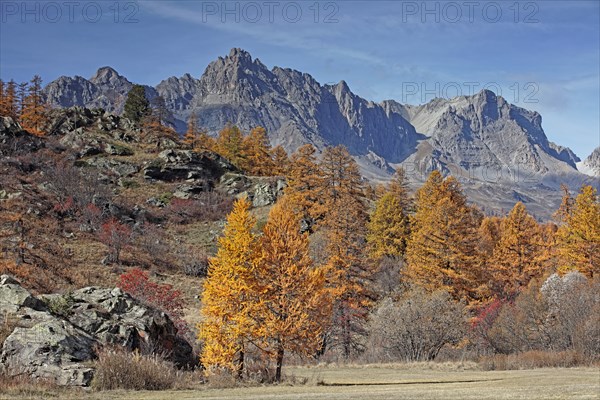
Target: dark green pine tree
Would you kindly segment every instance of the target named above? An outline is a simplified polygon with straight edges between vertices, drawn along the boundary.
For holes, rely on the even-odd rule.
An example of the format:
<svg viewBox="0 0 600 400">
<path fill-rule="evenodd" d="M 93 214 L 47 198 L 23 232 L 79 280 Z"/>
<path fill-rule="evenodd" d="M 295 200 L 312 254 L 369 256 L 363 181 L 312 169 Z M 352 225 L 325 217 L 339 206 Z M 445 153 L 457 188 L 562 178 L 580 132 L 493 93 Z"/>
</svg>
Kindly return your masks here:
<svg viewBox="0 0 600 400">
<path fill-rule="evenodd" d="M 135 84 L 129 92 L 124 107 L 124 112 L 123 116 L 137 123 L 141 122 L 142 118 L 149 115 L 150 111 L 150 105 L 148 99 L 146 98 L 144 86 Z"/>
</svg>

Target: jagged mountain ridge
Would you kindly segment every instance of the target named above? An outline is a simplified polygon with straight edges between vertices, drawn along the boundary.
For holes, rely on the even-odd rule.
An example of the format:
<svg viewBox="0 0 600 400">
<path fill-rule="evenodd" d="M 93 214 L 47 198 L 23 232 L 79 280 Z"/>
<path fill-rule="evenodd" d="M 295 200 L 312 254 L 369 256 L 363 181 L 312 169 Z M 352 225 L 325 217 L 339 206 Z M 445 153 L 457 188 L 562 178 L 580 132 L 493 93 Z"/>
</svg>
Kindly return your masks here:
<svg viewBox="0 0 600 400">
<path fill-rule="evenodd" d="M 200 124 L 215 135 L 226 122 L 233 122 L 246 131 L 257 124 L 263 125 L 269 133 L 273 144 L 281 144 L 291 151 L 305 143 L 314 143 L 319 149 L 328 144 L 345 144 L 356 155 L 368 156 L 383 163 L 383 159 L 400 162 L 414 150 L 420 137 L 413 128 L 401 115 L 387 111 L 381 105 L 362 99 L 351 92 L 346 83 L 342 81 L 337 85 L 321 85 L 310 75 L 293 70 L 275 67 L 270 71 L 266 66 L 243 50 L 233 49 L 227 57 L 220 57 L 209 65 L 199 80 L 188 74 L 181 77 L 171 77 L 158 84 L 155 91 L 164 98 L 168 109 L 174 114 L 176 128 L 182 132 L 192 111 L 196 112 Z M 50 103 L 55 106 L 65 107 L 77 105 L 89 107 L 101 107 L 111 111 L 120 112 L 124 100 L 123 94 L 132 87 L 130 81 L 114 79 L 116 86 L 97 85 L 80 77 L 70 78 L 62 77 L 48 85 L 45 91 Z M 146 92 L 155 95 L 150 87 Z"/>
<path fill-rule="evenodd" d="M 596 177 L 600 177 L 600 145 L 584 160 L 578 163 L 577 166 L 580 171 L 590 176 Z"/>
<path fill-rule="evenodd" d="M 258 59 L 241 49 L 232 49 L 229 55 L 212 61 L 198 79 L 187 73 L 181 77 L 170 77 L 153 88 L 147 87 L 148 96 L 161 95 L 175 118 L 175 127 L 183 133 L 187 120 L 194 111 L 199 123 L 214 135 L 229 121 L 246 131 L 257 125 L 265 126 L 273 145 L 281 144 L 290 152 L 305 143 L 312 143 L 320 149 L 327 145 L 345 144 L 356 158 L 368 178 L 385 180 L 392 166 L 402 165 L 415 181 L 422 181 L 432 169 L 438 169 L 457 176 L 470 188 L 479 190 L 493 184 L 506 205 L 518 198 L 537 202 L 536 197 L 526 194 L 539 188 L 554 190 L 563 182 L 575 187 L 587 178 L 576 170 L 579 159 L 571 150 L 549 142 L 543 130 L 540 114 L 513 105 L 486 89 L 473 96 L 462 96 L 452 99 L 435 99 L 421 106 L 403 105 L 392 100 L 375 103 L 355 95 L 344 81 L 334 85 L 321 85 L 311 75 L 290 69 L 274 67 L 270 70 Z M 104 108 L 116 112 L 120 111 L 131 82 L 109 68 L 103 68 L 91 79 L 62 77 L 48 85 L 45 92 L 52 105 L 64 107 L 75 105 Z"/>
<path fill-rule="evenodd" d="M 81 106 L 89 108 L 101 108 L 107 111 L 119 114 L 123 111 L 123 107 L 129 90 L 133 87 L 133 83 L 121 75 L 111 67 L 106 66 L 98 69 L 98 71 L 89 79 L 78 76 L 72 77 L 62 76 L 48 84 L 44 89 L 44 93 L 48 102 L 51 106 L 64 108 L 66 107 Z M 145 89 L 147 98 L 151 100 L 155 98 L 159 95 L 156 89 L 147 85 L 143 85 Z"/>
</svg>

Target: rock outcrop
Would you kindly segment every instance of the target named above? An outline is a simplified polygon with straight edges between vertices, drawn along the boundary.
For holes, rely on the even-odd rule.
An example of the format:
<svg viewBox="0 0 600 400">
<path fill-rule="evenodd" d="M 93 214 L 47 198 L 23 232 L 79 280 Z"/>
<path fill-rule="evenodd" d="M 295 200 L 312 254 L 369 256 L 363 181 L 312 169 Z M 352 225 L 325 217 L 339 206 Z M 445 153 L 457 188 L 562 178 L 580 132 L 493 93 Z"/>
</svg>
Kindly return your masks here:
<svg viewBox="0 0 600 400">
<path fill-rule="evenodd" d="M 106 289 L 95 287 L 87 287 L 65 295 L 51 295 L 35 297 L 10 276 L 2 275 L 0 279 L 0 322 L 9 325 L 4 319 L 11 318 L 12 331 L 0 345 L 0 363 L 8 374 L 27 374 L 33 377 L 51 379 L 62 385 L 88 386 L 95 372 L 90 361 L 95 360 L 98 349 L 108 345 L 120 347 L 128 351 L 153 352 L 164 354 L 179 367 L 189 367 L 195 363 L 191 345 L 177 335 L 177 328 L 166 314 L 140 302 L 118 289 Z"/>
<path fill-rule="evenodd" d="M 237 197 L 246 196 L 252 203 L 253 207 L 262 207 L 272 205 L 284 194 L 284 190 L 287 185 L 285 179 L 280 177 L 249 177 L 241 174 L 233 173 L 227 173 L 222 176 L 218 186 L 218 190 Z"/>
<path fill-rule="evenodd" d="M 200 153 L 187 150 L 180 150 L 170 149 L 159 153 L 158 158 L 152 162 L 143 169 L 143 174 L 146 179 L 168 182 L 183 181 L 191 182 L 198 181 L 206 182 L 210 187 L 214 186 L 214 182 L 222 176 L 225 172 L 238 170 L 224 158 L 217 154 L 212 152 L 204 152 Z"/>
</svg>

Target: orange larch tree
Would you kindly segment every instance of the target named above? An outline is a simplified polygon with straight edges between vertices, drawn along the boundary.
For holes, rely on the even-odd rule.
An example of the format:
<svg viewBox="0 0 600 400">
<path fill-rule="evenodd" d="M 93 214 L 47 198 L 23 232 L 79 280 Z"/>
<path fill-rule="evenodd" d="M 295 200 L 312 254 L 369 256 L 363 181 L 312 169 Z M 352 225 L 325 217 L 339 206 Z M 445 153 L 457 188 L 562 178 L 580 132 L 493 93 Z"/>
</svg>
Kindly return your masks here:
<svg viewBox="0 0 600 400">
<path fill-rule="evenodd" d="M 329 285 L 335 296 L 332 323 L 328 334 L 329 346 L 339 348 L 346 359 L 363 350 L 363 340 L 366 333 L 365 326 L 369 308 L 374 298 L 372 291 L 372 281 L 374 273 L 373 265 L 365 258 L 367 213 L 363 200 L 364 188 L 358 165 L 343 146 L 325 148 L 320 166 L 323 172 L 323 187 L 322 196 L 325 207 L 324 217 L 318 225 L 323 231 L 327 243 L 326 250 L 328 259 Z"/>
<path fill-rule="evenodd" d="M 503 299 L 513 299 L 519 293 L 520 289 L 526 287 L 531 280 L 542 276 L 544 272 L 544 265 L 541 258 L 544 251 L 540 227 L 532 216 L 528 214 L 523 203 L 518 202 L 507 216 L 501 220 L 500 237 L 493 251 L 492 259 L 488 261 L 492 279 L 491 288 L 496 297 Z"/>
<path fill-rule="evenodd" d="M 41 136 L 44 135 L 43 130 L 48 121 L 47 116 L 48 107 L 43 98 L 42 91 L 42 78 L 36 74 L 30 82 L 27 95 L 23 101 L 20 118 L 20 121 L 24 129 L 35 135 Z"/>
<path fill-rule="evenodd" d="M 232 163 L 239 168 L 243 168 L 244 163 L 243 144 L 243 136 L 240 129 L 236 126 L 229 123 L 219 132 L 216 144 L 216 152 L 226 158 Z"/>
<path fill-rule="evenodd" d="M 281 145 L 276 145 L 271 151 L 271 157 L 273 161 L 273 169 L 272 174 L 279 176 L 287 176 L 289 169 L 290 161 L 287 153 Z"/>
<path fill-rule="evenodd" d="M 444 179 L 439 171 L 433 171 L 426 182 L 416 193 L 416 211 L 411 222 L 411 233 L 407 247 L 407 267 L 404 274 L 409 281 L 430 291 L 444 290 L 450 293 L 457 299 L 464 299 L 471 303 L 479 301 L 484 278 L 477 262 L 476 245 L 478 241 L 477 231 L 481 220 L 481 215 L 479 211 L 468 205 L 458 182 L 452 176 Z"/>
<path fill-rule="evenodd" d="M 258 332 L 258 339 L 264 343 L 263 348 L 275 359 L 276 367 L 275 381 L 280 382 L 284 355 L 287 352 L 308 356 L 314 355 L 321 346 L 323 329 L 329 323 L 331 306 L 330 292 L 326 289 L 326 277 L 324 268 L 315 267 L 309 255 L 308 233 L 300 233 L 300 222 L 287 198 L 283 196 L 271 210 L 260 241 L 260 257 L 256 270 L 255 280 L 257 283 L 259 296 L 253 317 L 260 328 Z"/>
<path fill-rule="evenodd" d="M 288 185 L 285 190 L 293 207 L 300 215 L 308 225 L 309 230 L 311 231 L 316 221 L 322 218 L 324 212 L 323 205 L 323 173 L 320 167 L 317 163 L 316 155 L 316 150 L 313 145 L 308 144 L 302 146 L 292 155 L 288 175 Z"/>
<path fill-rule="evenodd" d="M 196 151 L 214 151 L 216 144 L 215 139 L 209 136 L 206 130 L 199 128 L 197 115 L 194 111 L 190 116 L 188 120 L 187 129 L 183 137 L 182 143 L 190 149 Z"/>
</svg>

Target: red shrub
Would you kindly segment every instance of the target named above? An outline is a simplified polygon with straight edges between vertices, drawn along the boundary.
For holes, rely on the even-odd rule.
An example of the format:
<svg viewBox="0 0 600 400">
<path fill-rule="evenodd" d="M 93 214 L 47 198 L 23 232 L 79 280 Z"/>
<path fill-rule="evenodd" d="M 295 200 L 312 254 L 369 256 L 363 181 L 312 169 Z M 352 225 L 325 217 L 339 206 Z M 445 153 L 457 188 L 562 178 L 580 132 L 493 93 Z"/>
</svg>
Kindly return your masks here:
<svg viewBox="0 0 600 400">
<path fill-rule="evenodd" d="M 72 196 L 68 196 L 64 201 L 54 204 L 53 211 L 58 214 L 59 217 L 63 217 L 70 216 L 76 211 L 76 207 L 75 202 Z"/>
<path fill-rule="evenodd" d="M 118 287 L 135 298 L 164 312 L 172 319 L 178 329 L 179 334 L 186 334 L 188 329 L 183 317 L 183 307 L 184 305 L 181 294 L 178 290 L 174 290 L 172 285 L 155 283 L 149 279 L 148 273 L 138 268 L 134 268 L 128 272 L 121 274 L 119 278 Z"/>
<path fill-rule="evenodd" d="M 471 321 L 471 331 L 475 338 L 480 341 L 485 345 L 489 345 L 489 340 L 488 333 L 494 324 L 502 309 L 506 302 L 499 299 L 495 299 L 490 303 L 480 309 L 475 317 Z"/>
<path fill-rule="evenodd" d="M 101 242 L 105 244 L 109 249 L 108 260 L 110 262 L 118 263 L 121 251 L 130 242 L 132 233 L 131 228 L 127 225 L 121 223 L 113 217 L 102 225 L 98 236 Z"/>
</svg>

